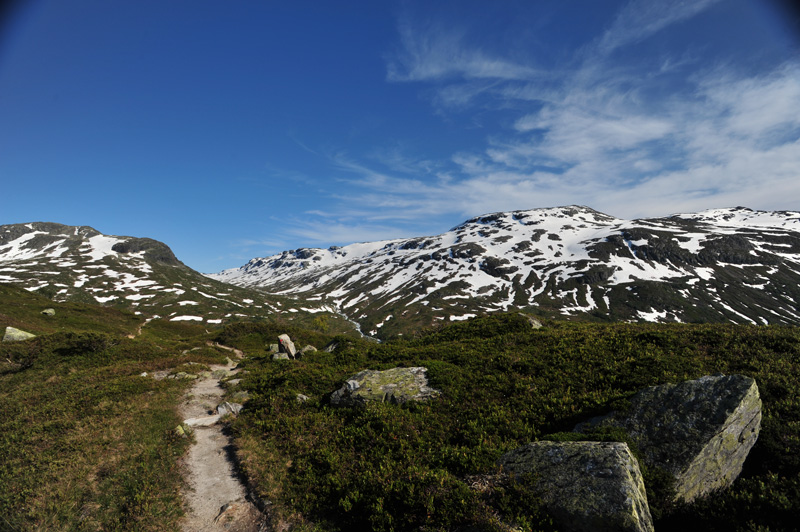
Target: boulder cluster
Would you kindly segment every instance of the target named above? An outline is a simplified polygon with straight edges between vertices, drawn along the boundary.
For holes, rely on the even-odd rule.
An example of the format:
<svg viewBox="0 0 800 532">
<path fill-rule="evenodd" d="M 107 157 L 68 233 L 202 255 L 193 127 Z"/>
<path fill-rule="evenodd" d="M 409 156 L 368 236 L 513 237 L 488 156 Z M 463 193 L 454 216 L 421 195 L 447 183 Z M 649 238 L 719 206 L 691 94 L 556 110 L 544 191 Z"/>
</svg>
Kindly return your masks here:
<svg viewBox="0 0 800 532">
<path fill-rule="evenodd" d="M 299 359 L 307 353 L 317 351 L 315 347 L 311 345 L 308 345 L 299 350 L 298 350 L 288 334 L 281 334 L 278 338 L 278 343 L 269 345 L 269 350 L 273 354 L 272 358 L 275 360 L 292 360 Z"/>
<path fill-rule="evenodd" d="M 578 425 L 575 432 L 586 432 L 605 427 L 622 428 L 635 446 L 642 461 L 648 467 L 660 468 L 671 475 L 675 483 L 675 500 L 686 502 L 729 486 L 739 476 L 745 459 L 760 433 L 761 402 L 756 384 L 752 378 L 740 375 L 714 375 L 680 383 L 650 387 L 639 392 L 632 398 L 630 407 Z M 550 512 L 566 530 L 585 531 L 653 531 L 653 526 L 638 462 L 626 443 L 579 441 L 556 442 L 541 441 L 531 443 L 505 454 L 498 462 L 503 472 L 528 482 Z"/>
</svg>

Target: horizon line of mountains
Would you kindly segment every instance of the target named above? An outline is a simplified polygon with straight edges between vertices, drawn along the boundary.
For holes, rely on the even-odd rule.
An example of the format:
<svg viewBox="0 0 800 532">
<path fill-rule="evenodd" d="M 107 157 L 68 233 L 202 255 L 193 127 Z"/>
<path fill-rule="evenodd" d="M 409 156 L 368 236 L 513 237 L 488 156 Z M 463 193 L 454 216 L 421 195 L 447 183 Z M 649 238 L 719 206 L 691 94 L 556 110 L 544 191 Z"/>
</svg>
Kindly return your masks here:
<svg viewBox="0 0 800 532">
<path fill-rule="evenodd" d="M 582 206 L 565 207 L 492 213 L 475 217 L 439 235 L 364 243 L 326 249 L 302 248 L 253 259 L 240 267 L 205 276 L 182 264 L 167 245 L 152 239 L 104 235 L 90 227 L 41 222 L 0 226 L 0 282 L 18 285 L 57 300 L 72 300 L 125 307 L 152 319 L 184 320 L 218 324 L 236 320 L 280 315 L 290 319 L 327 319 L 352 324 L 366 335 L 384 338 L 492 312 L 521 311 L 542 317 L 602 321 L 719 322 L 800 325 L 800 211 L 756 211 L 742 207 L 718 209 L 660 218 L 622 220 Z"/>
</svg>

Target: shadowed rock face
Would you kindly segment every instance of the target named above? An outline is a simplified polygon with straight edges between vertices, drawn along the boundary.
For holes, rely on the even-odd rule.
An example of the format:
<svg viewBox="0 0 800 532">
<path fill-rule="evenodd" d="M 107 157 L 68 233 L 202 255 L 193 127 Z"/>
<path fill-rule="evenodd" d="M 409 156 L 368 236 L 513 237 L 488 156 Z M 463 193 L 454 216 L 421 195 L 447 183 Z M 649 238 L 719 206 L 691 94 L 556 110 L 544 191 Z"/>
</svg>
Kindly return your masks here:
<svg viewBox="0 0 800 532">
<path fill-rule="evenodd" d="M 590 422 L 587 426 L 617 426 L 623 428 L 637 445 L 646 464 L 661 467 L 672 474 L 676 481 L 676 498 L 687 502 L 715 490 L 729 486 L 740 474 L 743 464 L 759 433 L 761 418 L 761 403 L 757 385 L 752 378 L 740 375 L 714 375 L 680 383 L 651 387 L 641 391 L 631 401 L 631 408 L 627 413 L 615 412 L 604 418 Z"/>
<path fill-rule="evenodd" d="M 636 460 L 625 443 L 607 442 L 542 442 L 534 442 L 514 450 L 501 457 L 499 464 L 504 472 L 518 476 L 530 473 L 531 487 L 540 497 L 547 509 L 566 531 L 653 531 L 653 524 L 647 501 L 644 483 Z"/>
<path fill-rule="evenodd" d="M 330 395 L 331 405 L 344 406 L 364 405 L 372 401 L 400 404 L 409 401 L 425 400 L 438 395 L 439 391 L 429 387 L 426 376 L 427 368 L 423 367 L 412 367 L 408 368 L 393 368 L 385 371 L 365 370 L 349 378 L 341 388 Z"/>
</svg>

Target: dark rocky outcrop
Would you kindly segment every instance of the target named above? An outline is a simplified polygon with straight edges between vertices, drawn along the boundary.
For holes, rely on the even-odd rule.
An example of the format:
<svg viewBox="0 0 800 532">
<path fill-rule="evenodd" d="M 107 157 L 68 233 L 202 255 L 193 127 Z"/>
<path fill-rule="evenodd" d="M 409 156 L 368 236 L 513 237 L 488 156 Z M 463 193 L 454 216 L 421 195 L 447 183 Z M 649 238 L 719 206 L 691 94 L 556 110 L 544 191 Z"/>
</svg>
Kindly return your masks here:
<svg viewBox="0 0 800 532">
<path fill-rule="evenodd" d="M 531 443 L 505 454 L 499 462 L 503 472 L 511 474 L 516 478 L 529 480 L 531 489 L 539 496 L 546 508 L 565 530 L 576 531 L 653 531 L 653 526 L 642 476 L 637 462 L 626 444 L 613 442 L 554 442 L 542 441 Z"/>
<path fill-rule="evenodd" d="M 152 261 L 176 266 L 182 264 L 175 256 L 171 249 L 164 243 L 148 238 L 131 238 L 123 242 L 119 242 L 113 245 L 111 249 L 116 252 L 125 254 L 132 253 L 138 253 L 144 251 L 144 256 Z"/>
<path fill-rule="evenodd" d="M 745 459 L 758 437 L 761 419 L 761 403 L 757 385 L 752 378 L 740 375 L 715 375 L 676 384 L 667 384 L 644 389 L 631 399 L 631 407 L 624 412 L 615 412 L 576 427 L 577 432 L 597 427 L 614 426 L 623 428 L 637 446 L 646 465 L 659 467 L 669 472 L 675 479 L 676 499 L 688 502 L 709 492 L 729 486 L 740 474 Z"/>
<path fill-rule="evenodd" d="M 364 370 L 349 378 L 341 388 L 330 395 L 330 404 L 338 406 L 362 406 L 371 401 L 388 402 L 399 404 L 409 401 L 416 401 L 425 400 L 438 395 L 439 391 L 429 387 L 426 376 L 427 368 L 423 367 L 412 367 L 408 368 L 394 368 L 384 371 Z"/>
</svg>

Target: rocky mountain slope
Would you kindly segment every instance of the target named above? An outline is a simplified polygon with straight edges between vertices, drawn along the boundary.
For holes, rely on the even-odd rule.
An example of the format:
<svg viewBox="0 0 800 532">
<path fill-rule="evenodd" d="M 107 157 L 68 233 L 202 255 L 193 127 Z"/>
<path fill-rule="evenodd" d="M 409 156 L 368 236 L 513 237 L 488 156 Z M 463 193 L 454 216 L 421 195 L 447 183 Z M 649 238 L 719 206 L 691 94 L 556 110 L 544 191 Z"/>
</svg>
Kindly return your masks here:
<svg viewBox="0 0 800 532">
<path fill-rule="evenodd" d="M 232 320 L 283 314 L 290 316 L 303 314 L 307 316 L 319 310 L 312 305 L 300 303 L 309 310 L 303 310 L 296 301 L 281 296 L 271 297 L 257 290 L 242 288 L 212 280 L 186 266 L 178 260 L 168 246 L 153 239 L 105 235 L 88 226 L 79 227 L 37 222 L 0 226 L 0 283 L 15 284 L 58 301 L 75 301 L 132 309 L 147 319 L 159 319 L 217 324 Z"/>
<path fill-rule="evenodd" d="M 738 207 L 652 219 L 622 220 L 581 206 L 495 213 L 473 218 L 438 236 L 364 243 L 326 249 L 299 249 L 264 258 L 256 258 L 241 267 L 209 276 L 214 279 L 244 287 L 259 287 L 276 294 L 300 294 L 356 321 L 369 334 L 386 337 L 409 330 L 409 326 L 429 326 L 438 322 L 464 319 L 483 312 L 522 309 L 546 315 L 581 316 L 606 320 L 799 324 L 800 316 L 800 212 L 767 212 Z"/>
</svg>

